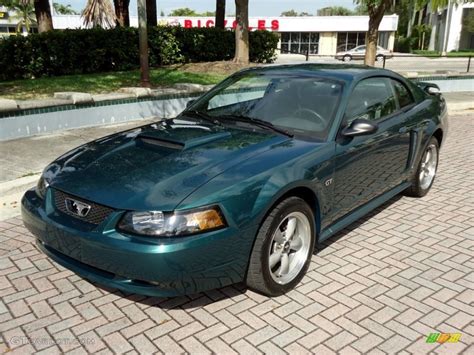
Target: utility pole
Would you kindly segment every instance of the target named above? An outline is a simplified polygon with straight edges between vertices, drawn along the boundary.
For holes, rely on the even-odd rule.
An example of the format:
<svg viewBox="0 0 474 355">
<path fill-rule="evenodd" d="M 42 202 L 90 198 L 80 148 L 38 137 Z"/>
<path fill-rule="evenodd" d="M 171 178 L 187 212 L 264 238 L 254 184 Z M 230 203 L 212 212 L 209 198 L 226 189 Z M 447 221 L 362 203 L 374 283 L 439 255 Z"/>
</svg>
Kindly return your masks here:
<svg viewBox="0 0 474 355">
<path fill-rule="evenodd" d="M 150 87 L 149 68 L 148 42 L 147 31 L 146 0 L 137 0 L 138 19 L 138 23 L 139 27 L 138 31 L 139 35 L 139 42 L 140 64 L 140 79 L 142 87 Z"/>
</svg>

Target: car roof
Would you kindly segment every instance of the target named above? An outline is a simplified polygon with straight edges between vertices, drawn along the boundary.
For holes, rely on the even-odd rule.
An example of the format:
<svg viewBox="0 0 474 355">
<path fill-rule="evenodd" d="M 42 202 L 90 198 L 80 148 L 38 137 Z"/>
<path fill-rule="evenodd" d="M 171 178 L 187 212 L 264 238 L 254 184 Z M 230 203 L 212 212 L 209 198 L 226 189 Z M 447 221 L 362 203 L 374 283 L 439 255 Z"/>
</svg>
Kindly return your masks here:
<svg viewBox="0 0 474 355">
<path fill-rule="evenodd" d="M 307 75 L 313 75 L 316 77 L 322 77 L 340 80 L 347 82 L 357 81 L 368 76 L 375 76 L 379 75 L 390 76 L 399 78 L 401 76 L 387 69 L 375 68 L 367 65 L 349 64 L 317 63 L 299 63 L 295 64 L 273 64 L 245 69 L 241 72 L 248 72 L 252 71 L 256 72 L 280 74 Z"/>
</svg>

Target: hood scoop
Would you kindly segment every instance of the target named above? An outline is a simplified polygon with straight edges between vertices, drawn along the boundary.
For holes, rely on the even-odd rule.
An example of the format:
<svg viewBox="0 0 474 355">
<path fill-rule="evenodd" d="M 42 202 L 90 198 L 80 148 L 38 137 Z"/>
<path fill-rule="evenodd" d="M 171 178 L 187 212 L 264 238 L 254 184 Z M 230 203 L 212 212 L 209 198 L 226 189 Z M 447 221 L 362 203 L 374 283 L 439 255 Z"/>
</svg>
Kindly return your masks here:
<svg viewBox="0 0 474 355">
<path fill-rule="evenodd" d="M 183 150 L 185 146 L 182 142 L 171 140 L 161 138 L 152 136 L 153 135 L 140 134 L 135 138 L 138 144 L 140 144 L 144 146 L 153 147 L 161 147 L 174 150 Z"/>
<path fill-rule="evenodd" d="M 135 139 L 138 144 L 149 147 L 160 147 L 175 150 L 185 150 L 216 141 L 222 139 L 227 138 L 231 136 L 231 132 L 220 132 L 208 134 L 196 137 L 186 140 L 181 140 L 171 139 L 167 137 L 166 138 L 161 135 L 157 135 L 151 132 L 149 133 L 144 133 L 137 135 Z"/>
</svg>

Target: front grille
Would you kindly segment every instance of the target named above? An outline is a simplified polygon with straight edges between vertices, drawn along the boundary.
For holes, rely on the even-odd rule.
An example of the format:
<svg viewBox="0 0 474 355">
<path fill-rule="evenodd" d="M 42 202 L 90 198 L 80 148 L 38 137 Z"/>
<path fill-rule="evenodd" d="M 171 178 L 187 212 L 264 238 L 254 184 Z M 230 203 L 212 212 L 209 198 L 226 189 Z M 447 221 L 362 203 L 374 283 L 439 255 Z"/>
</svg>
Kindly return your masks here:
<svg viewBox="0 0 474 355">
<path fill-rule="evenodd" d="M 56 209 L 63 213 L 83 221 L 96 225 L 98 225 L 104 221 L 114 210 L 111 208 L 89 201 L 85 200 L 69 194 L 67 194 L 59 190 L 54 190 L 54 201 Z M 68 210 L 66 206 L 66 199 L 68 198 L 73 199 L 86 204 L 90 205 L 91 207 L 86 217 L 82 217 Z"/>
</svg>

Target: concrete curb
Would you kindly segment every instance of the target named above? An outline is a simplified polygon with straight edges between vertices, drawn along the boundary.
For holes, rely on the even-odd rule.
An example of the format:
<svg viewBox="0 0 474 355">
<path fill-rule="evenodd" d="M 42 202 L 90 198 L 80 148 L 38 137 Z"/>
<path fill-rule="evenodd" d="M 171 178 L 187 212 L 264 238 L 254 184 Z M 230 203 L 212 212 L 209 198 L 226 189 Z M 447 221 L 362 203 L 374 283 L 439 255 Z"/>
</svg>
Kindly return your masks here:
<svg viewBox="0 0 474 355">
<path fill-rule="evenodd" d="M 153 89 L 140 87 L 127 87 L 121 88 L 116 92 L 101 94 L 94 94 L 78 92 L 55 92 L 53 98 L 26 100 L 0 99 L 0 112 L 5 113 L 9 112 L 14 113 L 20 110 L 34 109 L 38 109 L 58 106 L 71 105 L 75 105 L 79 106 L 96 102 L 117 100 L 131 98 L 141 99 L 146 98 L 152 98 L 163 95 L 174 94 L 182 94 L 199 93 L 207 91 L 215 85 L 205 85 L 189 83 L 179 83 L 169 87 Z"/>
<path fill-rule="evenodd" d="M 24 192 L 26 188 L 33 186 L 37 181 L 41 174 L 37 173 L 31 175 L 4 182 L 0 183 L 0 196 L 6 196 L 14 194 L 20 192 Z"/>
<path fill-rule="evenodd" d="M 21 210 L 20 207 L 21 199 L 26 190 L 34 186 L 39 178 L 40 174 L 36 174 L 0 183 L 0 221 L 19 215 Z"/>
</svg>

